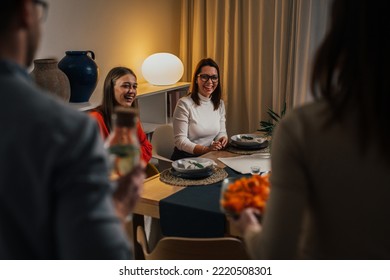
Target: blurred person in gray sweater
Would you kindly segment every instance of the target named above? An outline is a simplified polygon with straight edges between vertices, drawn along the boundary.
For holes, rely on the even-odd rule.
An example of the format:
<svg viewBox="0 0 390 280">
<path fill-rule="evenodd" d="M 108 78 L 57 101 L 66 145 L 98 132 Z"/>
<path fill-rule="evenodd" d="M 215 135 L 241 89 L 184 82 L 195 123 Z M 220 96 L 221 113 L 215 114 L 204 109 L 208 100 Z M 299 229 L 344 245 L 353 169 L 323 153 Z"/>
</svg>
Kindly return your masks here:
<svg viewBox="0 0 390 280">
<path fill-rule="evenodd" d="M 48 6 L 46 2 L 38 0 L 3 0 L 1 4 L 0 17 L 0 101 L 2 105 L 0 112 L 0 176 L 0 259 L 128 259 L 133 257 L 121 220 L 130 213 L 139 197 L 145 175 L 140 166 L 113 184 L 109 182 L 107 156 L 96 124 L 86 113 L 78 112 L 54 99 L 51 95 L 37 88 L 25 70 L 32 62 L 40 40 L 41 24 L 46 15 Z"/>
</svg>

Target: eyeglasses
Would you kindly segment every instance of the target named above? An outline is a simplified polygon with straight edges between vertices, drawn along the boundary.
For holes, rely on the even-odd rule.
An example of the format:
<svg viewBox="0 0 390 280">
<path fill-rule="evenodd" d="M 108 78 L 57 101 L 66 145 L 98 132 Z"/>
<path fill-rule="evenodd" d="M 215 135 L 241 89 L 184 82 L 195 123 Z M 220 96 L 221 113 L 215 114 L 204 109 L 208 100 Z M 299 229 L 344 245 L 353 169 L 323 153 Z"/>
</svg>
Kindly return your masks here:
<svg viewBox="0 0 390 280">
<path fill-rule="evenodd" d="M 138 84 L 136 83 L 132 84 L 130 83 L 127 83 L 120 85 L 120 87 L 128 91 L 131 89 L 137 90 Z"/>
<path fill-rule="evenodd" d="M 198 76 L 201 80 L 201 81 L 205 82 L 205 83 L 209 81 L 210 78 L 213 83 L 219 82 L 218 81 L 218 76 L 216 75 L 211 75 L 211 76 L 207 74 L 199 74 Z"/>
<path fill-rule="evenodd" d="M 33 0 L 34 3 L 38 5 L 38 16 L 39 20 L 44 21 L 46 20 L 48 12 L 48 3 L 44 1 L 40 0 Z"/>
</svg>

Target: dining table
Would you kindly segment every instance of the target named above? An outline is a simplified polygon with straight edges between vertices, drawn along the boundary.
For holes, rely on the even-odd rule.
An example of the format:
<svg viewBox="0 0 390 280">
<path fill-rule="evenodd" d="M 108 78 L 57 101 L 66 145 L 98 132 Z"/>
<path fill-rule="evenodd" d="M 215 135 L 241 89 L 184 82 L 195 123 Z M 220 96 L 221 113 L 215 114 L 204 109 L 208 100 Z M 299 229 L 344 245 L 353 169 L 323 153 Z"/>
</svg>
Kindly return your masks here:
<svg viewBox="0 0 390 280">
<path fill-rule="evenodd" d="M 136 232 L 138 226 L 144 226 L 144 216 L 148 216 L 159 219 L 161 218 L 160 212 L 162 203 L 166 199 L 183 191 L 187 187 L 183 186 L 177 186 L 166 183 L 160 180 L 161 173 L 145 179 L 143 192 L 133 211 L 132 227 L 133 235 L 133 246 L 135 259 L 143 259 L 143 254 L 141 246 L 136 241 Z M 230 168 L 217 158 L 231 158 L 239 156 L 241 155 L 225 150 L 221 150 L 219 151 L 212 151 L 200 156 L 203 158 L 211 159 L 215 162 L 217 167 L 226 169 Z M 240 234 L 231 221 L 234 218 L 229 215 L 224 215 L 224 221 L 223 232 L 224 236 L 233 236 L 240 237 Z M 233 170 L 229 170 L 229 176 L 231 176 L 232 172 L 238 176 L 244 176 L 244 174 L 237 173 Z M 206 228 L 201 230 L 207 230 Z"/>
</svg>

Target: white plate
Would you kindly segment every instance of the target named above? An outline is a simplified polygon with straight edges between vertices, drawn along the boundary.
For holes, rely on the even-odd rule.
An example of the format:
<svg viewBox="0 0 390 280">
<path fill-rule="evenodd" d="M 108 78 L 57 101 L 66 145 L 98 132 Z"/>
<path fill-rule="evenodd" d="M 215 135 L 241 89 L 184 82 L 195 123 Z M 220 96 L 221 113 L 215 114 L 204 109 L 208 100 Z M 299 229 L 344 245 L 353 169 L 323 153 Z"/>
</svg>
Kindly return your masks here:
<svg viewBox="0 0 390 280">
<path fill-rule="evenodd" d="M 213 160 L 205 158 L 185 158 L 183 159 L 177 160 L 172 163 L 172 167 L 177 171 L 183 173 L 200 173 L 205 171 L 208 169 L 213 169 L 216 164 Z"/>
<path fill-rule="evenodd" d="M 236 144 L 236 145 L 247 146 L 253 146 L 261 144 L 266 141 L 267 141 L 267 138 L 261 136 L 256 134 L 236 134 L 238 135 L 233 135 L 231 138 L 232 142 Z"/>
</svg>

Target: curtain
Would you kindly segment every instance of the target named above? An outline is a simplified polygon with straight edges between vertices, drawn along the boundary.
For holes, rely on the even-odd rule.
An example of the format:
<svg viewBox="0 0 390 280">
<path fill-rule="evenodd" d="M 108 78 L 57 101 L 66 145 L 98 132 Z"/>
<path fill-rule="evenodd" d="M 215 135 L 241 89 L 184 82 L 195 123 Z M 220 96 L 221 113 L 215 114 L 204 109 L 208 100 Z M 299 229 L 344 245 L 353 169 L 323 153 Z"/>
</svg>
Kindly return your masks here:
<svg viewBox="0 0 390 280">
<path fill-rule="evenodd" d="M 313 100 L 310 94 L 310 76 L 315 52 L 322 40 L 327 30 L 328 20 L 331 1 L 315 0 L 301 0 L 297 2 L 297 7 L 296 18 L 293 22 L 296 24 L 294 45 L 296 45 L 295 50 L 292 55 L 295 59 L 296 62 L 292 71 L 291 104 L 293 106 L 298 106 Z"/>
<path fill-rule="evenodd" d="M 295 106 L 310 101 L 308 90 L 308 82 L 311 62 L 313 51 L 321 40 L 326 29 L 327 8 L 329 0 L 182 0 L 180 47 L 180 56 L 185 66 L 183 80 L 190 81 L 196 65 L 201 58 L 212 57 L 220 66 L 223 97 L 227 110 L 227 127 L 229 135 L 252 132 L 258 130 L 260 120 L 268 120 L 267 109 L 270 108 L 279 113 L 286 101 L 289 109 Z"/>
</svg>

